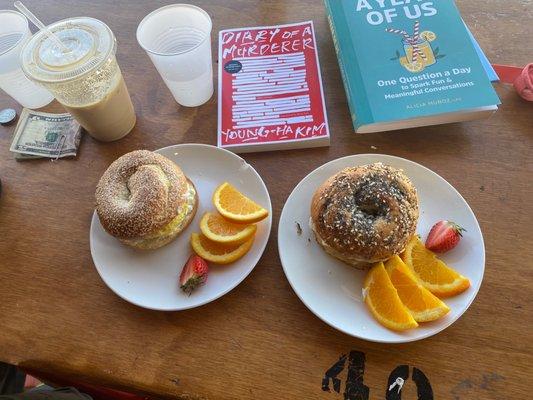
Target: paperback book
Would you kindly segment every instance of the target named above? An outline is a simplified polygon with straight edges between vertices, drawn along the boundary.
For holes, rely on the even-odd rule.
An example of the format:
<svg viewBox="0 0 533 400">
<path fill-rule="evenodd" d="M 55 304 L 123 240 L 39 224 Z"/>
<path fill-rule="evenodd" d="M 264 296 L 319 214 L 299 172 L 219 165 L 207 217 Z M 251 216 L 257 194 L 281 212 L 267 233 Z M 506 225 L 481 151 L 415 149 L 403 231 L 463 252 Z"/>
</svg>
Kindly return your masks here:
<svg viewBox="0 0 533 400">
<path fill-rule="evenodd" d="M 324 146 L 328 146 L 330 139 L 324 100 L 316 42 L 312 21 L 295 24 L 222 30 L 219 34 L 219 57 L 218 146 L 239 153 Z"/>
<path fill-rule="evenodd" d="M 356 132 L 366 133 L 469 120 L 485 117 L 493 113 L 500 103 L 468 31 L 453 0 L 325 0 L 326 9 L 354 126 Z"/>
</svg>

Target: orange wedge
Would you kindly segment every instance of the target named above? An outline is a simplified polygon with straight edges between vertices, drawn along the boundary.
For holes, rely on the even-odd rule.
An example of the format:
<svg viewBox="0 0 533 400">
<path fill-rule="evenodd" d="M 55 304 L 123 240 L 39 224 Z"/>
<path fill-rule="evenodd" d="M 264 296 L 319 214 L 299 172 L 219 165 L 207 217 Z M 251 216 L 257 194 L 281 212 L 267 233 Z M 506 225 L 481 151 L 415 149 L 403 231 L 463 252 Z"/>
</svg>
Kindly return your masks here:
<svg viewBox="0 0 533 400">
<path fill-rule="evenodd" d="M 200 222 L 200 228 L 203 234 L 209 239 L 218 243 L 233 244 L 239 244 L 245 242 L 254 235 L 257 229 L 256 225 L 246 225 L 233 223 L 221 216 L 220 214 L 207 212 L 205 213 Z"/>
<path fill-rule="evenodd" d="M 382 262 L 374 265 L 368 273 L 364 282 L 364 299 L 371 312 L 378 321 L 386 327 L 393 330 L 402 331 L 414 328 L 418 326 L 418 324 L 401 300 L 386 271 Z"/>
<path fill-rule="evenodd" d="M 210 240 L 202 234 L 194 233 L 191 236 L 190 242 L 193 249 L 199 256 L 208 261 L 218 264 L 228 264 L 237 260 L 246 254 L 250 249 L 254 240 L 254 236 L 253 236 L 245 242 L 241 244 L 231 245 L 218 243 Z"/>
<path fill-rule="evenodd" d="M 216 189 L 213 196 L 213 204 L 221 215 L 234 223 L 249 224 L 257 222 L 267 217 L 268 215 L 268 211 L 241 193 L 229 183 L 225 182 Z"/>
<path fill-rule="evenodd" d="M 440 297 L 449 297 L 461 293 L 470 287 L 470 281 L 448 266 L 431 251 L 427 249 L 416 234 L 410 241 L 401 257 L 410 270 L 424 287 L 434 294 Z"/>
<path fill-rule="evenodd" d="M 385 263 L 385 268 L 402 302 L 407 308 L 413 317 L 418 322 L 424 322 L 436 320 L 447 314 L 450 310 L 446 304 L 419 283 L 415 276 L 411 272 L 399 256 L 395 255 Z"/>
</svg>

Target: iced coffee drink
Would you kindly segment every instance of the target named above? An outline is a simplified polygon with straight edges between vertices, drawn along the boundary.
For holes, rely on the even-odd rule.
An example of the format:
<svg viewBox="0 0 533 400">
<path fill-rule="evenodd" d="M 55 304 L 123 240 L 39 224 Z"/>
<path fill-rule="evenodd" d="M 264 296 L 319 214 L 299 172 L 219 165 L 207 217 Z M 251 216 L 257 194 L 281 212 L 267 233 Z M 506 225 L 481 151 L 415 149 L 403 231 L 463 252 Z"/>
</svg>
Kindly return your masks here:
<svg viewBox="0 0 533 400">
<path fill-rule="evenodd" d="M 115 56 L 116 50 L 116 40 L 111 30 L 102 21 L 84 17 L 60 21 L 48 27 L 68 49 L 61 48 L 42 31 L 36 34 L 22 50 L 22 67 L 27 77 L 48 89 L 89 134 L 98 140 L 109 141 L 117 140 L 129 133 L 135 124 L 136 118 L 130 97 Z"/>
</svg>

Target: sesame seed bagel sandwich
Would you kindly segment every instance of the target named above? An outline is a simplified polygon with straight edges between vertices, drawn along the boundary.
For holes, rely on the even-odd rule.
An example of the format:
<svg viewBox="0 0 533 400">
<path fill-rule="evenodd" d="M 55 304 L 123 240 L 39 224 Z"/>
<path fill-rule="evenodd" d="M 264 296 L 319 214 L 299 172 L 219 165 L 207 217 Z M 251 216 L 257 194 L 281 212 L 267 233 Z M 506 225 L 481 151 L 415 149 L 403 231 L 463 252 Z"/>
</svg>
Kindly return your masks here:
<svg viewBox="0 0 533 400">
<path fill-rule="evenodd" d="M 126 154 L 114 161 L 104 173 L 96 187 L 96 210 L 101 223 L 105 230 L 125 244 L 140 249 L 156 249 L 170 243 L 187 227 L 194 217 L 198 204 L 198 197 L 194 185 L 174 162 L 159 154 L 145 150 L 138 150 Z"/>
</svg>

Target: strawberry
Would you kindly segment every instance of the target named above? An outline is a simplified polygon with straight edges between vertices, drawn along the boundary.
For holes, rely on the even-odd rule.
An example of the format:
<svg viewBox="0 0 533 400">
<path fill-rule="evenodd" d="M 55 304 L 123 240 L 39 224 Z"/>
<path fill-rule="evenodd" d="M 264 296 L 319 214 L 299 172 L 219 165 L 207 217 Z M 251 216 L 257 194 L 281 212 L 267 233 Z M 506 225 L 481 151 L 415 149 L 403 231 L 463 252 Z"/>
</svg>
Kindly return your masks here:
<svg viewBox="0 0 533 400">
<path fill-rule="evenodd" d="M 179 282 L 180 287 L 183 291 L 189 295 L 199 286 L 204 284 L 206 282 L 208 273 L 208 265 L 206 261 L 198 255 L 193 254 L 188 260 L 182 270 L 180 275 Z"/>
<path fill-rule="evenodd" d="M 466 230 L 455 223 L 450 221 L 443 220 L 436 223 L 431 229 L 425 243 L 426 248 L 437 253 L 443 253 L 450 250 L 456 246 L 462 236 L 462 232 Z"/>
</svg>

